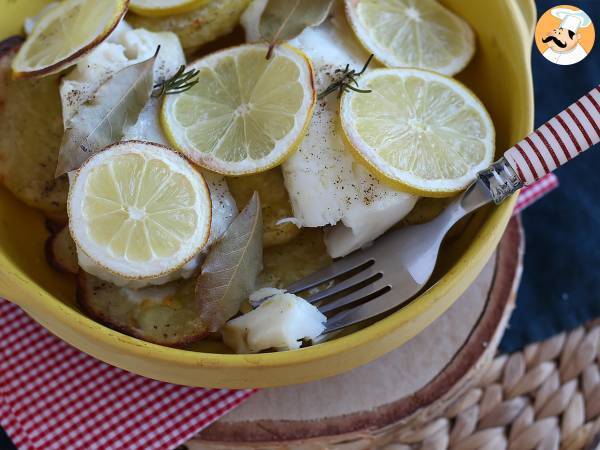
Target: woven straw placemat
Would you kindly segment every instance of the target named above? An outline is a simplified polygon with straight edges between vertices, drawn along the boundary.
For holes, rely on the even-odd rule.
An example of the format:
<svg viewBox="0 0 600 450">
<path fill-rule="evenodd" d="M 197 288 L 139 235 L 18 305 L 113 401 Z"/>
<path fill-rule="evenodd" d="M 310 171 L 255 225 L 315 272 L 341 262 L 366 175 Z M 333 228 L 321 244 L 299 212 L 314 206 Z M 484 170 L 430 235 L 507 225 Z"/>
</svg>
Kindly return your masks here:
<svg viewBox="0 0 600 450">
<path fill-rule="evenodd" d="M 484 449 L 488 450 L 505 449 L 515 450 L 600 449 L 600 319 L 568 333 L 563 333 L 543 342 L 531 344 L 522 351 L 509 355 L 499 355 L 469 383 L 469 387 L 445 410 L 441 417 L 426 422 L 418 421 L 388 433 L 388 445 L 374 442 L 371 448 L 381 448 L 385 450 Z"/>
<path fill-rule="evenodd" d="M 497 355 L 497 346 L 513 306 L 521 267 L 519 263 L 524 246 L 518 221 L 512 221 L 499 249 L 496 270 L 486 309 L 468 340 L 472 345 L 464 345 L 459 354 L 469 353 L 469 361 L 458 380 L 441 376 L 453 367 L 450 362 L 435 379 L 449 384 L 446 389 L 435 390 L 435 396 L 409 410 L 408 414 L 390 414 L 386 406 L 374 408 L 387 416 L 380 420 L 365 420 L 365 415 L 374 414 L 372 408 L 364 411 L 359 420 L 352 419 L 355 415 L 349 407 L 348 414 L 337 412 L 313 414 L 302 419 L 287 417 L 276 420 L 270 417 L 276 409 L 268 402 L 280 402 L 285 407 L 299 400 L 296 391 L 275 394 L 249 408 L 258 408 L 256 417 L 246 414 L 191 440 L 183 448 L 191 450 L 382 450 L 504 449 L 517 450 L 600 449 L 596 440 L 600 432 L 600 319 L 570 332 L 565 332 L 546 341 L 530 345 L 520 352 L 509 355 Z M 319 393 L 318 400 L 308 395 L 301 398 L 306 411 L 310 412 L 310 403 L 331 397 L 331 387 L 315 385 L 311 388 Z M 353 385 L 362 381 L 360 376 L 354 380 L 345 380 L 347 390 L 334 389 L 340 399 L 353 402 Z M 387 401 L 413 404 L 417 396 L 401 397 L 390 395 Z M 402 367 L 389 366 L 390 377 L 402 382 Z M 417 344 L 414 353 L 408 353 L 422 364 L 427 364 Z M 383 381 L 373 372 L 368 372 L 370 385 L 377 386 Z M 466 299 L 473 308 L 474 299 L 465 294 Z M 313 430 L 320 427 L 325 431 L 314 434 Z M 457 353 L 451 360 L 461 362 Z M 480 350 L 471 355 L 473 347 Z M 264 412 L 266 406 L 274 411 Z"/>
<path fill-rule="evenodd" d="M 418 412 L 408 420 L 379 429 L 368 429 L 348 435 L 319 440 L 311 439 L 300 441 L 249 445 L 248 448 L 295 450 L 476 450 L 600 450 L 600 319 L 570 332 L 563 333 L 543 342 L 531 344 L 522 351 L 509 355 L 498 355 L 470 373 L 460 389 L 449 393 L 429 407 Z M 189 450 L 224 449 L 230 446 L 212 446 L 205 442 L 195 441 L 181 447 Z M 242 443 L 234 445 L 236 449 L 246 448 Z"/>
</svg>

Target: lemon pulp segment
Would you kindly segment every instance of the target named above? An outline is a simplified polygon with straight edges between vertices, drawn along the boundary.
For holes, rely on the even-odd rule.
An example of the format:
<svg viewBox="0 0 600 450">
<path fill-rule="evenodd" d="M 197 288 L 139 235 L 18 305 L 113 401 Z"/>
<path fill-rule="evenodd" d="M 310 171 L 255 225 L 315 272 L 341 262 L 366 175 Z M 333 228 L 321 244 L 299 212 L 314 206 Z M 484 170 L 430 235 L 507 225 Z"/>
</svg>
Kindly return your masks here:
<svg viewBox="0 0 600 450">
<path fill-rule="evenodd" d="M 179 250 L 182 241 L 186 241 L 192 236 L 197 225 L 197 216 L 194 210 L 195 194 L 190 183 L 183 175 L 169 172 L 168 166 L 158 159 L 146 160 L 138 155 L 130 154 L 121 156 L 108 163 L 93 169 L 89 175 L 84 203 L 86 216 L 89 220 L 90 234 L 99 244 L 108 246 L 114 254 L 135 261 L 143 262 L 148 261 L 155 255 L 162 257 L 168 256 Z"/>
<path fill-rule="evenodd" d="M 180 268 L 205 245 L 210 230 L 211 204 L 208 189 L 201 175 L 180 157 L 169 150 L 152 144 L 143 144 L 130 141 L 116 145 L 110 150 L 99 153 L 82 167 L 71 190 L 69 201 L 70 228 L 73 236 L 81 250 L 103 267 L 124 277 L 158 276 Z"/>
<path fill-rule="evenodd" d="M 126 12 L 127 6 L 127 0 L 105 0 L 101 1 L 67 0 L 60 3 L 42 16 L 21 48 L 12 65 L 15 76 L 29 76 L 55 72 L 76 63 L 77 59 L 105 39 Z"/>
<path fill-rule="evenodd" d="M 310 63 L 302 56 L 290 49 L 278 49 L 270 60 L 265 59 L 266 47 L 261 45 L 249 45 L 218 53 L 192 66 L 200 71 L 197 84 L 190 90 L 165 100 L 162 117 L 168 135 L 173 144 L 191 159 L 212 170 L 231 175 L 259 172 L 275 166 L 293 150 L 303 135 L 314 104 L 314 91 Z"/>
<path fill-rule="evenodd" d="M 358 155 L 375 173 L 392 182 L 424 195 L 439 195 L 450 194 L 465 187 L 473 180 L 476 173 L 491 163 L 494 149 L 494 132 L 490 117 L 483 106 L 469 90 L 452 79 L 426 71 L 415 69 L 379 69 L 371 72 L 361 79 L 361 87 L 373 90 L 368 94 L 345 93 L 342 99 L 342 125 L 352 147 Z"/>
<path fill-rule="evenodd" d="M 475 48 L 473 32 L 467 23 L 435 0 L 363 0 L 358 2 L 354 0 L 346 0 L 346 11 L 350 22 L 358 38 L 367 49 L 374 53 L 375 57 L 389 67 L 415 67 L 429 69 L 448 75 L 453 75 L 464 68 L 474 53 Z"/>
</svg>

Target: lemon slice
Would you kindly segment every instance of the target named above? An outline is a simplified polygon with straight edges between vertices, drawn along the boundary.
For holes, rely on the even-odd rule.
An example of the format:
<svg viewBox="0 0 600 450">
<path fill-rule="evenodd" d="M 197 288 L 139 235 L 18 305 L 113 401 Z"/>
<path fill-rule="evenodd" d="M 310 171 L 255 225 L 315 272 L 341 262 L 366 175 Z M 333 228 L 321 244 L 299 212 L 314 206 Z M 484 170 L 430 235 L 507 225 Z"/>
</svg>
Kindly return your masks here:
<svg viewBox="0 0 600 450">
<path fill-rule="evenodd" d="M 455 80 L 433 72 L 417 69 L 375 69 L 360 77 L 360 88 L 373 90 L 369 93 L 346 92 L 342 97 L 340 106 L 342 127 L 354 153 L 379 177 L 407 191 L 428 197 L 441 197 L 450 195 L 467 187 L 479 171 L 489 166 L 494 156 L 494 128 L 490 117 L 484 106 L 469 89 Z"/>
<path fill-rule="evenodd" d="M 76 61 L 108 37 L 111 32 L 117 25 L 127 10 L 127 0 L 104 0 L 100 1 L 78 0 L 65 0 L 50 8 L 39 20 L 19 51 L 12 64 L 13 76 L 18 78 L 44 75 L 57 72 L 76 63 Z"/>
<path fill-rule="evenodd" d="M 469 25 L 462 19 L 447 9 L 435 0 L 345 0 L 346 13 L 350 23 L 361 43 L 381 62 L 389 67 L 412 67 L 428 69 L 451 76 L 463 69 L 472 57 L 475 50 L 474 35 Z"/>
<path fill-rule="evenodd" d="M 162 16 L 185 13 L 201 7 L 210 2 L 210 0 L 130 0 L 130 9 L 135 13 L 142 16 L 147 16 L 151 17 Z"/>
<path fill-rule="evenodd" d="M 166 147 L 139 141 L 126 141 L 112 145 L 90 158 L 80 169 L 71 185 L 68 206 L 70 232 L 80 251 L 109 272 L 127 279 L 143 279 L 160 277 L 179 269 L 196 255 L 204 246 L 209 236 L 211 217 L 211 202 L 208 188 L 202 175 L 183 158 Z"/>
<path fill-rule="evenodd" d="M 304 134 L 311 117 L 316 98 L 311 64 L 307 57 L 289 46 L 278 46 L 269 60 L 265 58 L 267 46 L 258 44 L 239 46 L 214 53 L 188 66 L 199 71 L 198 83 L 188 91 L 165 98 L 161 116 L 163 127 L 172 145 L 193 161 L 211 170 L 228 175 L 239 175 L 264 171 L 279 164 L 296 149 Z"/>
</svg>

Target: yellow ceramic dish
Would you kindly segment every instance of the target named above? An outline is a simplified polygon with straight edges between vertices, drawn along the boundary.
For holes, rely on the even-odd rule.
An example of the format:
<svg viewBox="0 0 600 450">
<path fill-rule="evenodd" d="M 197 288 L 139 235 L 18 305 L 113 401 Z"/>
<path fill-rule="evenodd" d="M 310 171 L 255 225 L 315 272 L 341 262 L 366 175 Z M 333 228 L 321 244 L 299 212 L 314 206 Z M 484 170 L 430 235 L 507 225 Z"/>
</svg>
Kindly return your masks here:
<svg viewBox="0 0 600 450">
<path fill-rule="evenodd" d="M 43 217 L 17 200 L 4 189 L 0 189 L 0 295 L 18 304 L 39 323 L 70 344 L 108 363 L 151 378 L 193 386 L 238 388 L 278 386 L 305 382 L 337 374 L 368 362 L 399 346 L 418 333 L 447 309 L 475 278 L 494 250 L 510 217 L 516 197 L 497 207 L 491 207 L 477 213 L 458 237 L 445 246 L 434 278 L 435 284 L 406 307 L 376 323 L 346 336 L 314 347 L 287 352 L 247 355 L 224 354 L 216 342 L 204 342 L 193 351 L 169 348 L 148 343 L 114 331 L 86 317 L 75 305 L 73 280 L 54 273 L 45 261 L 41 250 L 46 236 Z M 499 154 L 531 131 L 533 120 L 533 98 L 530 64 L 530 51 L 536 14 L 533 0 L 443 0 L 444 4 L 471 23 L 477 35 L 477 50 L 474 59 L 458 77 L 476 93 L 489 110 L 496 128 L 496 147 Z M 19 32 L 25 16 L 33 14 L 46 2 L 42 0 L 18 1 L 0 0 L 0 39 Z"/>
</svg>

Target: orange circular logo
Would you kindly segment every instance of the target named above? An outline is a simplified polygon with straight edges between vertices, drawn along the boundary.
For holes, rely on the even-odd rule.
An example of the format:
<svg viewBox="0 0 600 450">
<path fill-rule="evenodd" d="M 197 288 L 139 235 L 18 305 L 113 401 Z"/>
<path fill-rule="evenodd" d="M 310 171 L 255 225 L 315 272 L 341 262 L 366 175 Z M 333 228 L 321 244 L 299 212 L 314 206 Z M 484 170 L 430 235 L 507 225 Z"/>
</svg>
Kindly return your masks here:
<svg viewBox="0 0 600 450">
<path fill-rule="evenodd" d="M 547 60 L 559 65 L 569 65 L 574 64 L 584 59 L 592 49 L 595 39 L 595 31 L 594 26 L 588 14 L 576 7 L 568 5 L 559 5 L 548 10 L 542 15 L 537 24 L 535 32 L 535 42 L 538 49 Z"/>
</svg>

